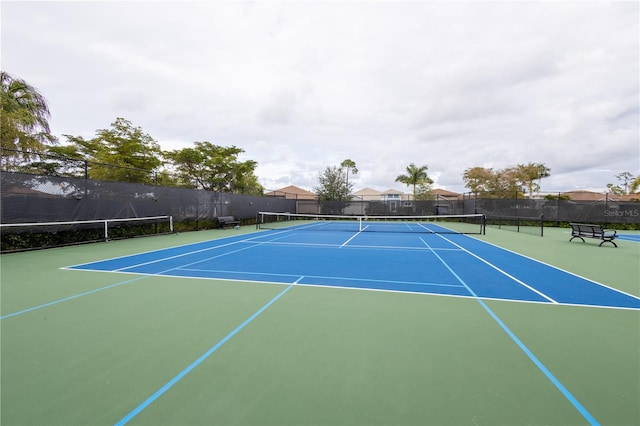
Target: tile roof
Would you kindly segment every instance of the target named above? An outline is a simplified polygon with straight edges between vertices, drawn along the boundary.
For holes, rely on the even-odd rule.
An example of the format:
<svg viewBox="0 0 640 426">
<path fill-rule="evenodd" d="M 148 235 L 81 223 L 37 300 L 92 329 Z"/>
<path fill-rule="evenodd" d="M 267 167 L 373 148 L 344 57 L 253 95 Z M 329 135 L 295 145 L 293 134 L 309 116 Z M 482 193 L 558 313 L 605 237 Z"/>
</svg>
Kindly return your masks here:
<svg viewBox="0 0 640 426">
<path fill-rule="evenodd" d="M 289 186 L 279 189 L 265 193 L 266 196 L 283 196 L 287 199 L 316 199 L 316 195 L 313 193 L 302 188 L 293 185 L 289 185 Z"/>
</svg>

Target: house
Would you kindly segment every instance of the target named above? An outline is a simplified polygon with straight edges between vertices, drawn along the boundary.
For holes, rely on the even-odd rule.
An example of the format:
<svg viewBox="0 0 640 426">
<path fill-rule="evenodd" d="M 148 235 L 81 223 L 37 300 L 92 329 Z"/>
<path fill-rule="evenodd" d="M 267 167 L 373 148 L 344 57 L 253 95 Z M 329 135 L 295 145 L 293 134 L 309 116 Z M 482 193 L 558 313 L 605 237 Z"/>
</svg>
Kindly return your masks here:
<svg viewBox="0 0 640 426">
<path fill-rule="evenodd" d="M 461 194 L 460 194 L 450 191 L 442 189 L 435 189 L 432 191 L 434 195 L 435 194 L 437 200 L 441 200 L 446 201 L 461 199 Z"/>
<path fill-rule="evenodd" d="M 382 192 L 369 188 L 365 188 L 353 193 L 354 199 L 362 201 L 385 201 L 387 202 L 392 201 L 407 202 L 413 200 L 413 195 L 410 193 L 405 193 L 401 191 L 390 189 L 386 191 Z M 462 199 L 462 195 L 454 192 L 443 189 L 434 189 L 432 192 L 435 196 L 437 200 L 442 200 L 446 201 Z"/>
<path fill-rule="evenodd" d="M 567 197 L 571 200 L 576 201 L 600 201 L 605 199 L 605 194 L 591 191 L 583 190 L 577 190 L 573 191 L 564 192 L 560 194 L 563 197 Z"/>
<path fill-rule="evenodd" d="M 608 193 L 603 193 L 584 190 L 576 190 L 562 193 L 559 195 L 569 197 L 570 200 L 575 201 L 589 201 L 594 202 L 598 201 L 602 202 L 606 201 L 617 202 L 630 202 L 637 201 L 640 196 L 639 194 L 628 194 L 620 195 Z"/>
<path fill-rule="evenodd" d="M 560 194 L 561 196 L 566 197 L 573 201 L 607 201 L 605 200 L 614 201 L 618 201 L 620 197 L 616 195 L 604 193 L 595 192 L 586 190 L 577 190 L 565 192 Z"/>
<path fill-rule="evenodd" d="M 381 192 L 374 189 L 368 188 L 364 188 L 357 191 L 352 194 L 355 201 L 380 201 L 382 194 Z"/>
<path fill-rule="evenodd" d="M 307 200 L 316 200 L 317 198 L 316 194 L 299 187 L 292 185 L 276 190 L 264 193 L 265 196 L 281 197 L 286 199 Z"/>
<path fill-rule="evenodd" d="M 396 212 L 398 207 L 409 207 L 413 205 L 412 199 L 414 195 L 405 193 L 401 191 L 392 189 L 389 189 L 381 194 L 383 202 L 388 205 L 390 212 Z"/>
</svg>

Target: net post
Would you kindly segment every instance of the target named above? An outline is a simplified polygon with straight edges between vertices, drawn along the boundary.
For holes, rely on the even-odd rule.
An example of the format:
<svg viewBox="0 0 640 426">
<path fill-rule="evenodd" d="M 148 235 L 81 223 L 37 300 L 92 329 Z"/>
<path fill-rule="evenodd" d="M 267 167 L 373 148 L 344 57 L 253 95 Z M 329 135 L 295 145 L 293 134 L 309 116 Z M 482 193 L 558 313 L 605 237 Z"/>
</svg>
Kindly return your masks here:
<svg viewBox="0 0 640 426">
<path fill-rule="evenodd" d="M 173 215 L 169 216 L 170 231 L 172 234 L 174 230 L 173 225 L 173 216 L 171 216 Z"/>
<path fill-rule="evenodd" d="M 108 220 L 104 220 L 104 237 L 105 241 L 108 241 Z"/>
<path fill-rule="evenodd" d="M 486 223 L 487 219 L 485 214 L 484 213 L 481 217 L 481 223 L 482 231 L 481 229 L 482 235 L 486 235 Z"/>
<path fill-rule="evenodd" d="M 540 217 L 540 227 L 541 237 L 545 236 L 544 235 L 544 214 L 541 214 Z"/>
</svg>

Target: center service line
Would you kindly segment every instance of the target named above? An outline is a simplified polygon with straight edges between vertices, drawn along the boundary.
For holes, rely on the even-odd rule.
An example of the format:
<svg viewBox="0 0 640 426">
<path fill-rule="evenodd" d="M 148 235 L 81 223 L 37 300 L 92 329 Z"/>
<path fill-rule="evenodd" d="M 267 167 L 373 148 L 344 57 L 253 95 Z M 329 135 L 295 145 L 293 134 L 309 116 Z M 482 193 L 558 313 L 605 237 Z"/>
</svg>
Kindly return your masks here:
<svg viewBox="0 0 640 426">
<path fill-rule="evenodd" d="M 224 344 L 239 332 L 274 303 L 293 287 L 303 277 L 300 277 L 297 281 L 291 284 L 263 306 L 237 327 L 192 363 L 173 378 L 133 410 L 115 424 L 117 426 L 124 425 L 132 419 L 167 391 L 175 384 L 211 355 Z"/>
<path fill-rule="evenodd" d="M 470 293 L 484 309 L 500 326 L 517 345 L 552 383 L 569 401 L 591 426 L 596 426 L 600 424 L 598 422 L 587 410 L 570 392 L 546 367 L 507 326 L 484 302 L 466 283 L 462 278 L 458 276 L 452 268 L 423 240 L 423 242 L 459 282 L 464 285 Z"/>
</svg>

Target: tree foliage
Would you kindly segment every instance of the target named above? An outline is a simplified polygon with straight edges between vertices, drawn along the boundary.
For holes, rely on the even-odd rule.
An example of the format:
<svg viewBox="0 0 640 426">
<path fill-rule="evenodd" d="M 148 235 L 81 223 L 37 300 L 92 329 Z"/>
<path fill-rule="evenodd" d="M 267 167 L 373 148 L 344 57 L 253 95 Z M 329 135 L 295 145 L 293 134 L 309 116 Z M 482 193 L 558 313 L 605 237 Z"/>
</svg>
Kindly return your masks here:
<svg viewBox="0 0 640 426">
<path fill-rule="evenodd" d="M 527 164 L 518 164 L 515 170 L 516 178 L 518 183 L 523 189 L 527 189 L 530 197 L 536 192 L 540 190 L 540 183 L 542 178 L 550 177 L 550 169 L 541 163 L 529 163 Z"/>
<path fill-rule="evenodd" d="M 207 141 L 193 143 L 196 147 L 170 151 L 164 154 L 170 160 L 178 175 L 178 181 L 181 186 L 193 187 L 213 191 L 230 192 L 259 195 L 263 193 L 263 188 L 259 183 L 254 173 L 258 163 L 252 160 L 240 161 L 237 156 L 245 151 L 235 146 L 225 147 L 219 146 Z"/>
<path fill-rule="evenodd" d="M 421 201 L 436 200 L 437 197 L 433 190 L 432 182 L 428 181 L 423 181 L 425 182 L 420 183 L 416 188 L 415 200 Z"/>
<path fill-rule="evenodd" d="M 28 153 L 42 151 L 48 145 L 56 143 L 56 139 L 50 132 L 48 121 L 50 114 L 46 100 L 37 90 L 22 79 L 15 78 L 1 70 L 0 75 L 0 146 L 4 149 L 17 151 L 16 155 L 20 155 L 24 158 L 30 157 Z M 9 155 L 5 152 L 3 158 L 8 159 Z"/>
<path fill-rule="evenodd" d="M 347 182 L 346 175 L 341 168 L 333 166 L 334 167 L 328 167 L 319 175 L 318 186 L 313 189 L 319 200 L 330 201 L 341 201 L 350 200 L 353 184 Z"/>
<path fill-rule="evenodd" d="M 634 180 L 638 180 L 634 177 L 634 175 L 629 172 L 622 172 L 620 173 L 619 173 L 615 176 L 618 180 L 622 182 L 622 194 L 628 194 L 634 182 Z"/>
<path fill-rule="evenodd" d="M 608 183 L 606 186 L 609 193 L 616 195 L 624 195 L 625 193 L 624 189 L 618 185 L 612 184 L 613 183 Z"/>
<path fill-rule="evenodd" d="M 640 190 L 640 176 L 637 176 L 631 183 L 629 188 L 629 192 L 634 194 L 639 192 Z"/>
<path fill-rule="evenodd" d="M 155 183 L 155 173 L 162 164 L 162 151 L 159 145 L 151 136 L 147 134 L 139 127 L 134 127 L 131 122 L 123 118 L 117 118 L 115 122 L 111 124 L 111 128 L 98 130 L 94 138 L 87 140 L 80 136 L 64 135 L 77 153 L 78 157 L 94 163 L 88 173 L 91 178 L 102 180 L 124 181 L 142 183 Z"/>
<path fill-rule="evenodd" d="M 467 188 L 476 195 L 481 194 L 492 197 L 499 198 L 509 198 L 516 194 L 528 192 L 530 197 L 535 191 L 539 191 L 540 187 L 539 183 L 542 178 L 550 176 L 550 169 L 543 164 L 535 163 L 528 163 L 497 170 L 492 168 L 476 167 L 466 169 L 463 174 L 463 180 Z"/>
<path fill-rule="evenodd" d="M 351 172 L 354 174 L 358 174 L 358 170 L 356 164 L 353 160 L 349 159 L 346 159 L 342 161 L 340 165 L 341 169 L 345 172 L 346 176 L 346 182 L 348 186 L 349 178 L 349 172 Z"/>
<path fill-rule="evenodd" d="M 85 176 L 86 168 L 86 162 L 79 153 L 75 145 L 58 145 L 48 147 L 47 152 L 38 154 L 38 161 L 28 161 L 17 167 L 16 170 L 26 173 L 59 176 L 69 176 L 81 178 Z"/>
<path fill-rule="evenodd" d="M 434 181 L 427 175 L 428 166 L 424 165 L 419 167 L 412 163 L 406 167 L 406 174 L 402 174 L 396 177 L 395 181 L 402 183 L 408 186 L 412 186 L 413 190 L 412 192 L 413 194 L 414 200 L 417 199 L 417 188 L 421 185 L 431 185 Z"/>
<path fill-rule="evenodd" d="M 495 178 L 495 174 L 492 168 L 474 167 L 465 170 L 463 174 L 463 180 L 466 186 L 472 193 L 476 194 L 493 191 L 494 186 L 493 182 Z"/>
</svg>

